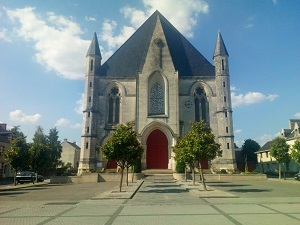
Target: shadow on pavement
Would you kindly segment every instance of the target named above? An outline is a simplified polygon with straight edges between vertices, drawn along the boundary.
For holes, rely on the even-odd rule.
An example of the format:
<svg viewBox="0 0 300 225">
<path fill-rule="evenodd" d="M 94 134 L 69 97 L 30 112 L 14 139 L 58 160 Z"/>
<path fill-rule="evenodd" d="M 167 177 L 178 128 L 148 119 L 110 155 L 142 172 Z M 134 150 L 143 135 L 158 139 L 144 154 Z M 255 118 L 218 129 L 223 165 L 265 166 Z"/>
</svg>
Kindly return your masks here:
<svg viewBox="0 0 300 225">
<path fill-rule="evenodd" d="M 154 190 L 140 191 L 138 192 L 145 193 L 166 193 L 164 194 L 169 193 L 184 193 L 188 192 L 187 190 L 175 189 L 152 189 Z"/>
<path fill-rule="evenodd" d="M 148 185 L 145 187 L 154 188 L 165 188 L 174 187 L 178 187 L 181 185 L 177 185 L 173 184 L 174 185 Z"/>
<path fill-rule="evenodd" d="M 239 184 L 208 184 L 209 186 L 220 187 L 238 187 L 249 186 L 251 185 Z"/>
<path fill-rule="evenodd" d="M 273 190 L 271 189 L 229 189 L 231 190 L 226 190 L 230 192 L 231 192 L 248 193 L 253 192 L 251 193 L 266 192 L 270 192 Z"/>
</svg>

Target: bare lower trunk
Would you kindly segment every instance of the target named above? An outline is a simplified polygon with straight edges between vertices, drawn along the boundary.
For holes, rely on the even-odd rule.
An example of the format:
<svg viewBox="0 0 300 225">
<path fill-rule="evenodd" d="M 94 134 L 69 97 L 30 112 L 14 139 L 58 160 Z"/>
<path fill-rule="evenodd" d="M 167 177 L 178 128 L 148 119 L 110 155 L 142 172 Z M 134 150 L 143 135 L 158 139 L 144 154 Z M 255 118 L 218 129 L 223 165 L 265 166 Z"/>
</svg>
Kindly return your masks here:
<svg viewBox="0 0 300 225">
<path fill-rule="evenodd" d="M 126 168 L 126 173 L 127 171 L 126 176 L 127 174 L 126 180 L 126 184 L 128 187 L 128 165 Z"/>
<path fill-rule="evenodd" d="M 132 166 L 132 184 L 134 180 L 134 166 Z"/>
<path fill-rule="evenodd" d="M 185 167 L 185 182 L 187 182 L 187 167 Z"/>
<path fill-rule="evenodd" d="M 195 185 L 195 168 L 193 166 L 192 170 L 193 176 L 193 185 Z"/>
<path fill-rule="evenodd" d="M 14 174 L 14 186 L 16 186 L 16 177 L 17 171 L 15 169 Z"/>
<path fill-rule="evenodd" d="M 200 171 L 201 178 L 203 187 L 205 191 L 207 191 L 207 187 L 206 186 L 204 177 L 202 168 L 201 163 L 199 163 Z"/>
<path fill-rule="evenodd" d="M 123 178 L 124 168 L 121 167 L 121 177 L 119 189 L 120 193 L 122 190 L 122 186 Z"/>
<path fill-rule="evenodd" d="M 279 179 L 281 179 L 281 163 L 279 163 Z"/>
</svg>

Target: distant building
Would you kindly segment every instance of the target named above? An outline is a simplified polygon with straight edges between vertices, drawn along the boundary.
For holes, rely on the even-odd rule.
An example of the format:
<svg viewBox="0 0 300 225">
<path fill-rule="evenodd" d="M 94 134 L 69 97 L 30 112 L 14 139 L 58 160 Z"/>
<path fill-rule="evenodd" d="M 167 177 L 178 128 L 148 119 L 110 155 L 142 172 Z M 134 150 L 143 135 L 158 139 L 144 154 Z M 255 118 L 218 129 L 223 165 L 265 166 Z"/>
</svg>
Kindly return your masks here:
<svg viewBox="0 0 300 225">
<path fill-rule="evenodd" d="M 66 139 L 64 139 L 64 140 L 61 145 L 62 145 L 62 151 L 60 160 L 66 165 L 67 163 L 71 163 L 73 169 L 77 170 L 78 168 L 80 156 L 80 147 L 76 145 L 76 142 L 70 142 Z"/>
<path fill-rule="evenodd" d="M 214 51 L 211 45 L 211 49 L 214 65 L 209 62 L 162 14 L 156 11 L 137 30 L 103 65 L 96 33 L 94 36 L 86 56 L 86 68 L 81 155 L 79 169 L 79 173 L 92 171 L 102 166 L 106 167 L 107 163 L 97 148 L 104 145 L 118 124 L 122 124 L 132 121 L 139 140 L 145 151 L 141 161 L 143 169 L 170 169 L 175 170 L 176 163 L 174 159 L 173 147 L 177 142 L 179 138 L 184 136 L 191 128 L 190 122 L 204 120 L 211 128 L 216 137 L 216 141 L 221 145 L 222 156 L 205 164 L 217 169 L 236 169 L 234 150 L 234 143 L 229 68 L 229 56 L 220 32 L 218 34 Z"/>
<path fill-rule="evenodd" d="M 11 166 L 11 165 L 6 162 L 4 156 L 3 157 L 4 152 L 11 148 L 11 144 L 12 134 L 10 131 L 7 131 L 7 124 L 1 123 L 0 126 L 0 178 L 5 178 L 14 176 L 13 175 L 13 170 Z"/>
<path fill-rule="evenodd" d="M 271 157 L 270 152 L 270 151 L 273 141 L 268 141 L 260 150 L 256 152 L 257 156 L 258 164 L 258 170 L 263 173 L 269 170 L 278 170 L 278 163 L 277 163 L 275 158 Z M 289 128 L 287 129 L 282 129 L 279 136 L 286 139 L 286 143 L 291 147 L 294 143 L 296 139 L 300 138 L 300 120 L 293 119 L 289 119 Z M 288 170 L 292 172 L 298 172 L 300 168 L 299 164 L 292 160 L 291 161 L 288 166 Z"/>
</svg>

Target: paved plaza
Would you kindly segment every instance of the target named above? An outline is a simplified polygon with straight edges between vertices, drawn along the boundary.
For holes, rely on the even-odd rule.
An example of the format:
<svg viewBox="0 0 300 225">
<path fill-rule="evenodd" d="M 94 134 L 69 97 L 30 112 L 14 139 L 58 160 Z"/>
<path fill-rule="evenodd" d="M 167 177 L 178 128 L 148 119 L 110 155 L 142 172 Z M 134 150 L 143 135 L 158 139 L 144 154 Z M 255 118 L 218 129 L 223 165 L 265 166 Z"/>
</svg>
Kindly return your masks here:
<svg viewBox="0 0 300 225">
<path fill-rule="evenodd" d="M 203 191 L 202 185 L 198 183 L 193 187 L 190 182 L 154 182 L 147 181 L 136 182 L 128 187 L 124 187 L 122 193 L 118 193 L 118 183 L 112 182 L 54 185 L 48 183 L 20 186 L 16 189 L 3 184 L 0 188 L 0 224 L 8 225 L 29 224 L 81 224 L 140 224 L 181 224 L 261 224 L 300 224 L 300 182 L 269 180 L 265 181 L 208 183 L 208 192 Z"/>
</svg>

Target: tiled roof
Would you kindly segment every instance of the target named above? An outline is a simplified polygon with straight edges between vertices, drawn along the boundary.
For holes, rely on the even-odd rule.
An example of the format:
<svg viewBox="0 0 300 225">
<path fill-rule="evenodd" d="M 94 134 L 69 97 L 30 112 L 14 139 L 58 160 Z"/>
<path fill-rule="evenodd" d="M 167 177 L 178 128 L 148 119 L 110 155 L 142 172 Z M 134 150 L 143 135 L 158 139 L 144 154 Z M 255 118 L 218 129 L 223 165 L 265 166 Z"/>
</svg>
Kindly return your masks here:
<svg viewBox="0 0 300 225">
<path fill-rule="evenodd" d="M 117 77 L 135 77 L 138 71 L 142 71 L 145 60 L 146 54 L 147 53 L 157 20 L 160 20 L 162 27 L 170 52 L 175 68 L 178 72 L 180 77 L 189 76 L 214 76 L 215 74 L 214 66 L 185 38 L 170 22 L 157 11 L 148 18 L 148 19 L 108 60 L 101 66 L 100 76 Z"/>
<path fill-rule="evenodd" d="M 269 141 L 263 145 L 256 153 L 268 151 L 270 150 L 273 143 L 273 141 Z"/>
</svg>

